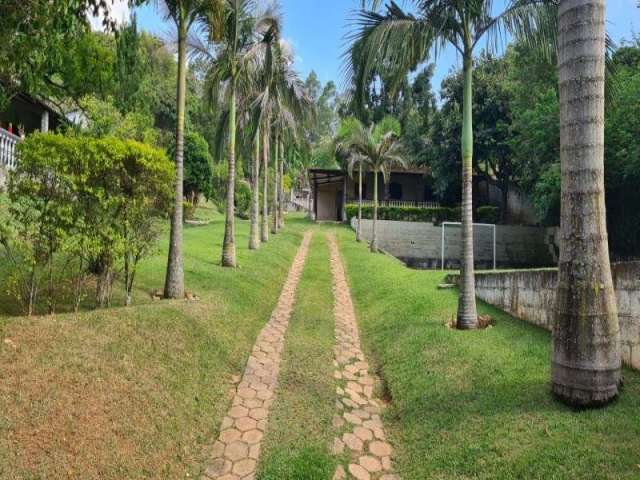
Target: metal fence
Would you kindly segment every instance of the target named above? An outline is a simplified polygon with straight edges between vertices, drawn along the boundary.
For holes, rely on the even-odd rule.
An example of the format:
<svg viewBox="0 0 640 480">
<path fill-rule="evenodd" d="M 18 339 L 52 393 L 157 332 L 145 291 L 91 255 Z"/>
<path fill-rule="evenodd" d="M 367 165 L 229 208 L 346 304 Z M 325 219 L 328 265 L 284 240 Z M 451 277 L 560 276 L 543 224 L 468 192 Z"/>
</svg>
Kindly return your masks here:
<svg viewBox="0 0 640 480">
<path fill-rule="evenodd" d="M 378 206 L 381 207 L 413 208 L 439 208 L 440 206 L 439 202 L 416 202 L 408 201 L 390 200 L 386 201 L 382 200 L 383 201 L 378 201 Z M 366 207 L 373 207 L 375 203 L 371 200 L 363 200 L 362 205 Z M 348 203 L 356 204 L 358 203 L 357 199 L 356 200 L 352 200 Z"/>
</svg>

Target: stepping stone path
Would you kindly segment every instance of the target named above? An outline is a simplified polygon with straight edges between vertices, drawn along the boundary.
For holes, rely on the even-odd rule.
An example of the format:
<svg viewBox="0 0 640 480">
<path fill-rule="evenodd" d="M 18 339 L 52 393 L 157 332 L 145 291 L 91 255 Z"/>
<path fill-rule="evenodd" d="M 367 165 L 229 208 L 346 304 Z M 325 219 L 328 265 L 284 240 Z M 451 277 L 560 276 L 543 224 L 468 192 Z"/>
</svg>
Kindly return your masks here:
<svg viewBox="0 0 640 480">
<path fill-rule="evenodd" d="M 218 441 L 213 445 L 211 458 L 202 478 L 208 480 L 254 480 L 263 436 L 267 427 L 268 414 L 277 384 L 281 354 L 284 344 L 285 335 L 295 300 L 295 296 L 313 232 L 307 232 L 294 260 L 276 307 L 269 321 L 259 335 L 247 363 L 242 380 L 239 384 L 230 409 L 223 420 Z"/>
<path fill-rule="evenodd" d="M 334 307 L 336 326 L 335 368 L 334 377 L 339 383 L 337 389 L 336 414 L 333 420 L 333 424 L 339 434 L 334 440 L 333 449 L 335 455 L 348 458 L 348 464 L 338 466 L 333 480 L 351 479 L 362 480 L 400 480 L 399 476 L 393 472 L 391 458 L 393 453 L 391 445 L 387 442 L 381 419 L 381 402 L 373 397 L 376 380 L 369 372 L 369 367 L 361 349 L 355 313 L 342 261 L 339 252 L 335 237 L 329 234 L 327 237 L 331 254 L 331 265 L 333 277 Z"/>
</svg>

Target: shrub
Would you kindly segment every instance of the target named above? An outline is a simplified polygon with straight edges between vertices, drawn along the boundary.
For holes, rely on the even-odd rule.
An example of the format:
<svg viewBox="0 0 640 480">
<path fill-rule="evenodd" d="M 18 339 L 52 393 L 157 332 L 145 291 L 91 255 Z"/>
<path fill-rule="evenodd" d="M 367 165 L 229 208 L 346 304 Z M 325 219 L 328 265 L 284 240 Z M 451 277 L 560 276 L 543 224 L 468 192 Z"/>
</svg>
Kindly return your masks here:
<svg viewBox="0 0 640 480">
<path fill-rule="evenodd" d="M 426 208 L 410 207 L 378 207 L 378 219 L 385 220 L 415 222 L 428 222 L 438 225 L 446 221 L 458 222 L 461 218 L 461 211 L 459 207 L 452 208 L 450 207 Z M 357 216 L 358 208 L 357 204 L 349 204 L 346 209 L 349 222 L 353 216 Z M 367 206 L 362 208 L 362 217 L 366 219 L 373 219 L 373 206 Z"/>
<path fill-rule="evenodd" d="M 72 281 L 75 310 L 79 307 L 87 277 L 97 276 L 96 303 L 101 306 L 109 304 L 113 282 L 119 269 L 124 272 L 126 303 L 130 302 L 137 265 L 153 245 L 159 232 L 157 220 L 167 216 L 172 198 L 173 165 L 162 151 L 134 141 L 109 138 L 98 140 L 90 137 L 35 134 L 20 144 L 20 162 L 10 178 L 8 189 L 10 224 L 5 226 L 0 236 L 8 257 L 15 259 L 13 270 L 24 268 L 30 281 L 21 281 L 21 299 L 26 302 L 25 309 L 30 314 L 35 303 L 41 270 L 46 270 L 49 312 L 54 311 L 55 263 L 62 265 L 62 284 Z"/>
<path fill-rule="evenodd" d="M 478 208 L 476 213 L 476 217 L 474 221 L 478 223 L 497 224 L 500 222 L 501 216 L 501 208 L 494 206 L 483 206 Z"/>
<path fill-rule="evenodd" d="M 243 219 L 248 219 L 251 206 L 251 202 L 252 194 L 250 185 L 245 181 L 241 180 L 237 180 L 235 187 L 235 199 L 236 215 Z"/>
<path fill-rule="evenodd" d="M 183 216 L 185 221 L 187 220 L 191 220 L 195 219 L 196 206 L 191 202 L 189 201 L 184 201 L 183 204 Z"/>
</svg>

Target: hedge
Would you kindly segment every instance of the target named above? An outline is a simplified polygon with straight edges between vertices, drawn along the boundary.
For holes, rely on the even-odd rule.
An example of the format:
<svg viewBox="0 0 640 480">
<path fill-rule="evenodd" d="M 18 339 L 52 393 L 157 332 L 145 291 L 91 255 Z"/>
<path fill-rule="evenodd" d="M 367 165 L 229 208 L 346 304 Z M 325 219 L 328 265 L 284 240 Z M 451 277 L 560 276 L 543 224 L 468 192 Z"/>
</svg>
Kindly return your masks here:
<svg viewBox="0 0 640 480">
<path fill-rule="evenodd" d="M 405 207 L 378 207 L 378 219 L 383 220 L 418 222 L 431 222 L 435 224 L 439 224 L 446 221 L 460 221 L 461 215 L 461 211 L 460 207 L 454 208 L 445 207 L 431 208 Z M 349 222 L 353 216 L 357 216 L 359 206 L 350 204 L 346 209 Z M 366 219 L 373 219 L 373 206 L 364 206 L 362 209 L 362 217 Z"/>
<path fill-rule="evenodd" d="M 427 222 L 435 225 L 439 225 L 443 222 L 461 222 L 461 207 L 455 207 L 421 208 L 415 207 L 378 207 L 378 220 L 384 220 L 414 222 Z M 478 208 L 474 221 L 481 223 L 498 223 L 500 216 L 500 209 L 497 207 L 488 206 Z M 346 208 L 347 217 L 350 223 L 352 217 L 357 216 L 358 210 L 357 204 L 349 204 Z M 373 219 L 373 206 L 362 206 L 362 218 L 367 219 Z"/>
</svg>

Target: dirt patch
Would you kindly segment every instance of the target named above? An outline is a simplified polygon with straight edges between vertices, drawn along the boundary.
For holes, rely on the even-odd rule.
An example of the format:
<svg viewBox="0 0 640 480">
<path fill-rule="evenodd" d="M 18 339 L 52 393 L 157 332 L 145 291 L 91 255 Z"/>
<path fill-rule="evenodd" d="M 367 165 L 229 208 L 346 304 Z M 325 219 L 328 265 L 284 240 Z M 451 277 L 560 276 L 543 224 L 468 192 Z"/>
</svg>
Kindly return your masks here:
<svg viewBox="0 0 640 480">
<path fill-rule="evenodd" d="M 478 315 L 478 328 L 475 330 L 481 330 L 494 327 L 496 324 L 496 320 L 491 317 L 492 316 L 486 315 Z M 450 329 L 457 329 L 457 323 L 456 318 L 457 317 L 453 316 L 445 322 L 445 326 Z"/>
</svg>

